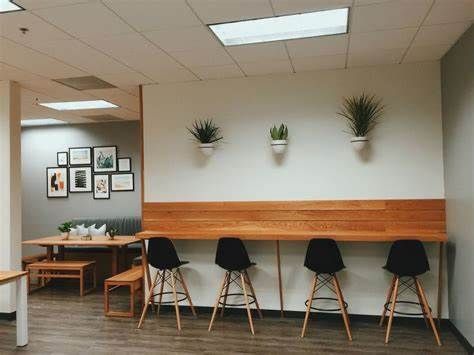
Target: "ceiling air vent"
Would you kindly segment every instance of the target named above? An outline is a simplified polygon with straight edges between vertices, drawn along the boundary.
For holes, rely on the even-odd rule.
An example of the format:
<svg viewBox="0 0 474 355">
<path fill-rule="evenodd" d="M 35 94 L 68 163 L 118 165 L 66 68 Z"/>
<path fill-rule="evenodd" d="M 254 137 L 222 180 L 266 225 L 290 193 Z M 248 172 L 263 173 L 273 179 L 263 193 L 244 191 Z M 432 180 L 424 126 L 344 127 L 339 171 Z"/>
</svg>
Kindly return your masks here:
<svg viewBox="0 0 474 355">
<path fill-rule="evenodd" d="M 95 122 L 108 122 L 119 121 L 123 121 L 123 119 L 119 117 L 107 114 L 103 114 L 105 115 L 97 115 L 83 116 L 86 118 L 91 120 Z"/>
<path fill-rule="evenodd" d="M 74 89 L 79 90 L 105 89 L 112 88 L 117 87 L 94 76 L 86 76 L 82 77 L 78 77 L 59 79 L 52 79 L 59 83 Z"/>
</svg>

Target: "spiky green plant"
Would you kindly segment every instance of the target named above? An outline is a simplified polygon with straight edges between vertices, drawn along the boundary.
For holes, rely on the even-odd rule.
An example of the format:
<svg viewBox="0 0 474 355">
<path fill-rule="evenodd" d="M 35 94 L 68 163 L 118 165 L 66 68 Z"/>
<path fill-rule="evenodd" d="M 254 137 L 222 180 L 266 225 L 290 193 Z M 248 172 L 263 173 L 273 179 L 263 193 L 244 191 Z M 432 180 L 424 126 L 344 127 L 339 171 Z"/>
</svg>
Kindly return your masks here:
<svg viewBox="0 0 474 355">
<path fill-rule="evenodd" d="M 58 226 L 58 230 L 63 233 L 67 233 L 70 232 L 73 225 L 73 223 L 69 221 L 67 222 L 65 222 Z"/>
<path fill-rule="evenodd" d="M 357 137 L 364 137 L 376 126 L 383 114 L 385 106 L 382 103 L 381 99 L 379 99 L 374 95 L 370 96 L 364 93 L 358 96 L 345 97 L 341 111 L 337 114 L 346 119 L 351 133 Z"/>
<path fill-rule="evenodd" d="M 222 139 L 223 139 L 220 132 L 221 131 L 219 127 L 215 125 L 212 119 L 208 119 L 204 120 L 195 120 L 193 124 L 192 128 L 186 128 L 192 134 L 196 141 L 204 144 L 207 143 L 214 143 Z"/>
<path fill-rule="evenodd" d="M 270 133 L 272 140 L 287 140 L 288 136 L 288 129 L 286 125 L 282 124 L 278 127 L 275 125 L 270 129 Z"/>
</svg>

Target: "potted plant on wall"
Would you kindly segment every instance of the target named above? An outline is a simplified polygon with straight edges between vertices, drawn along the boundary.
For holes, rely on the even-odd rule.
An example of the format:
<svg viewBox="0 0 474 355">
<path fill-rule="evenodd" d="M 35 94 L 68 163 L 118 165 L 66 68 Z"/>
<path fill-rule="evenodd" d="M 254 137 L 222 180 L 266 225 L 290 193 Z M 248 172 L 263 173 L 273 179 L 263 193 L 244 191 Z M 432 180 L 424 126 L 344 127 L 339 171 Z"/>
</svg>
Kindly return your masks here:
<svg viewBox="0 0 474 355">
<path fill-rule="evenodd" d="M 288 129 L 286 125 L 282 124 L 278 127 L 275 125 L 270 129 L 270 133 L 271 139 L 272 139 L 271 144 L 273 151 L 277 154 L 281 154 L 286 150 L 288 134 Z"/>
<path fill-rule="evenodd" d="M 61 233 L 61 235 L 65 241 L 69 239 L 70 232 L 72 228 L 73 225 L 72 222 L 68 221 L 69 222 L 65 222 L 58 226 L 58 229 Z"/>
<path fill-rule="evenodd" d="M 208 156 L 212 155 L 215 147 L 215 143 L 223 139 L 220 132 L 220 127 L 216 126 L 212 119 L 207 119 L 205 120 L 198 120 L 194 121 L 192 128 L 187 128 L 194 138 L 199 144 L 198 146 L 201 151 L 204 155 Z"/>
<path fill-rule="evenodd" d="M 384 110 L 384 105 L 382 105 L 382 101 L 372 94 L 372 96 L 362 93 L 361 95 L 348 97 L 344 98 L 342 109 L 338 114 L 346 119 L 350 131 L 349 133 L 353 135 L 351 142 L 355 150 L 359 151 L 363 149 L 369 140 L 368 135 L 379 121 L 383 114 Z"/>
</svg>

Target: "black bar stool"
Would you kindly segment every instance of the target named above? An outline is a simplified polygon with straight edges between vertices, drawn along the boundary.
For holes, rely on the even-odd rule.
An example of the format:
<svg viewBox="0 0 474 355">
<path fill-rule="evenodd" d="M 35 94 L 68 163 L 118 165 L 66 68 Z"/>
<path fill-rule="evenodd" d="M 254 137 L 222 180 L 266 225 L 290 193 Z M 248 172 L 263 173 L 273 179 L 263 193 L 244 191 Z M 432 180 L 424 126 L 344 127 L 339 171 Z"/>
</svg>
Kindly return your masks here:
<svg viewBox="0 0 474 355">
<path fill-rule="evenodd" d="M 349 319 L 347 311 L 348 304 L 345 302 L 336 274 L 339 271 L 345 268 L 339 249 L 335 241 L 331 239 L 311 239 L 308 246 L 304 266 L 315 273 L 314 276 L 308 299 L 305 303 L 306 307 L 306 312 L 301 337 L 304 337 L 311 309 L 321 311 L 341 311 L 348 338 L 352 341 Z M 337 300 L 340 308 L 332 309 L 324 309 L 311 306 L 315 300 Z M 326 286 L 336 295 L 336 298 L 320 297 L 314 297 L 317 291 Z"/>
<path fill-rule="evenodd" d="M 161 304 L 169 304 L 174 303 L 177 322 L 177 327 L 180 332 L 181 326 L 179 307 L 178 303 L 187 299 L 193 314 L 196 317 L 196 313 L 184 279 L 179 268 L 183 265 L 188 263 L 188 261 L 181 261 L 178 256 L 174 246 L 170 239 L 163 237 L 158 238 L 151 238 L 148 243 L 147 257 L 149 264 L 158 270 L 150 288 L 148 299 L 145 303 L 138 326 L 140 329 L 142 325 L 150 302 L 157 307 L 156 311 L 158 316 Z M 162 296 L 173 294 L 173 301 L 162 301 Z M 180 282 L 184 292 L 178 292 L 176 289 L 176 280 Z M 165 283 L 169 285 L 172 291 L 164 292 Z M 160 291 L 155 294 L 155 288 L 160 284 Z M 155 297 L 160 297 L 156 305 Z M 181 299 L 178 299 L 178 295 L 183 296 Z"/>
<path fill-rule="evenodd" d="M 417 240 L 398 240 L 392 244 L 386 264 L 383 268 L 392 273 L 393 277 L 387 295 L 379 325 L 382 326 L 386 316 L 386 311 L 390 312 L 386 334 L 385 343 L 388 343 L 394 314 L 413 315 L 423 315 L 426 324 L 430 323 L 438 345 L 441 346 L 441 342 L 432 315 L 430 307 L 418 276 L 430 270 L 426 253 L 423 244 Z M 419 305 L 421 309 L 421 313 L 411 313 L 395 311 L 396 304 L 412 304 Z M 398 296 L 408 290 L 416 294 L 419 302 L 415 302 L 398 300 Z M 399 289 L 401 285 L 404 289 Z"/>
<path fill-rule="evenodd" d="M 239 238 L 220 238 L 218 242 L 216 253 L 215 263 L 226 271 L 222 284 L 219 291 L 208 330 L 211 331 L 219 305 L 222 305 L 221 315 L 223 317 L 225 306 L 246 306 L 251 333 L 254 335 L 254 327 L 250 308 L 250 304 L 254 303 L 260 318 L 263 318 L 255 293 L 254 289 L 247 272 L 248 268 L 256 264 L 250 261 L 249 257 L 244 244 Z M 227 304 L 227 296 L 239 296 L 244 295 L 245 304 Z M 229 293 L 229 288 L 231 284 L 235 285 L 244 293 Z M 251 293 L 249 295 L 246 287 L 248 285 Z M 249 297 L 252 300 L 249 302 Z M 238 281 L 240 278 L 240 285 Z"/>
</svg>

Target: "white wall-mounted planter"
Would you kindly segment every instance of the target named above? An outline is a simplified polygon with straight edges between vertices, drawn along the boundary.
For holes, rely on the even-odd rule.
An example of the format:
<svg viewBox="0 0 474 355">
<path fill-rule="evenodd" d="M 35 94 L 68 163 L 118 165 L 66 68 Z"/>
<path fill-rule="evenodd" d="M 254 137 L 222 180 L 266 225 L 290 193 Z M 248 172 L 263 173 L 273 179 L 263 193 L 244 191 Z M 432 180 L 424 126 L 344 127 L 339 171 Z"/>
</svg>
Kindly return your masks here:
<svg viewBox="0 0 474 355">
<path fill-rule="evenodd" d="M 198 147 L 202 154 L 206 156 L 210 156 L 213 154 L 215 146 L 214 143 L 200 143 Z"/>
<path fill-rule="evenodd" d="M 279 154 L 281 154 L 285 152 L 286 148 L 288 143 L 287 140 L 272 140 L 271 145 L 274 152 L 274 153 Z"/>
<path fill-rule="evenodd" d="M 355 137 L 351 138 L 351 143 L 354 149 L 354 150 L 359 151 L 363 150 L 369 141 L 368 138 L 364 136 L 365 137 Z"/>
</svg>

